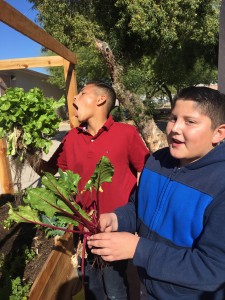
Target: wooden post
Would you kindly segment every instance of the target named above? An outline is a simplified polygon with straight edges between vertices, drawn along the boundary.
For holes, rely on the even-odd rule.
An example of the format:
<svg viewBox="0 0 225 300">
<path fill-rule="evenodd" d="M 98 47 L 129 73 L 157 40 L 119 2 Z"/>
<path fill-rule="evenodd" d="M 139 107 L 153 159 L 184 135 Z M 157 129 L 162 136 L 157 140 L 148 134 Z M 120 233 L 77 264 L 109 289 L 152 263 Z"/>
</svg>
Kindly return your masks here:
<svg viewBox="0 0 225 300">
<path fill-rule="evenodd" d="M 13 189 L 13 185 L 11 171 L 8 156 L 7 158 L 6 152 L 7 147 L 5 139 L 0 139 L 0 181 L 0 186 L 1 192 L 0 194 L 12 194 L 14 193 Z"/>
<path fill-rule="evenodd" d="M 64 73 L 66 85 L 66 94 L 68 107 L 69 119 L 71 128 L 77 127 L 79 123 L 76 117 L 75 116 L 75 109 L 73 106 L 74 97 L 77 93 L 76 76 L 75 69 L 75 65 L 64 59 Z"/>
</svg>

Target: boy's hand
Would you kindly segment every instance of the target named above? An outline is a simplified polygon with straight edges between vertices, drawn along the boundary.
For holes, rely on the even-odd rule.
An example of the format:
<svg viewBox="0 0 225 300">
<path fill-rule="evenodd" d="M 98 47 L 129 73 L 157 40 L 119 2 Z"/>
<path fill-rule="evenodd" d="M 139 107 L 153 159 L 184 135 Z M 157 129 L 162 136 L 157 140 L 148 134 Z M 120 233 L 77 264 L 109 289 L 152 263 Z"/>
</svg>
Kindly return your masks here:
<svg viewBox="0 0 225 300">
<path fill-rule="evenodd" d="M 92 248 L 91 251 L 94 254 L 100 255 L 104 261 L 113 261 L 133 258 L 138 242 L 140 238 L 136 235 L 130 233 L 124 232 L 109 232 L 107 233 L 101 233 L 93 235 L 88 237 L 88 244 L 89 248 Z"/>
<path fill-rule="evenodd" d="M 118 227 L 118 223 L 116 214 L 114 213 L 104 213 L 106 214 L 101 214 L 99 220 L 99 228 L 101 232 L 106 232 L 117 231 Z"/>
</svg>

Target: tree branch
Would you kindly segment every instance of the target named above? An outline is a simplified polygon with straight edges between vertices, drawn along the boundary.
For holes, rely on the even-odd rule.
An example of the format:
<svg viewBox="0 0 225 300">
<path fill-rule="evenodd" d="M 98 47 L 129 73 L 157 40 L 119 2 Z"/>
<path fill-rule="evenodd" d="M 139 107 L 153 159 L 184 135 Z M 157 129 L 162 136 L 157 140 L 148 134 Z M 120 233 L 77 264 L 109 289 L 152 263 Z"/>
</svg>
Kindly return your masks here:
<svg viewBox="0 0 225 300">
<path fill-rule="evenodd" d="M 126 89 L 124 85 L 121 82 L 121 78 L 123 71 L 122 66 L 117 63 L 114 55 L 111 49 L 107 43 L 96 39 L 96 47 L 98 51 L 102 54 L 104 58 L 110 74 L 113 84 L 115 90 L 119 101 L 128 111 L 132 117 L 135 124 L 143 138 L 147 146 L 151 152 L 154 152 L 160 148 L 167 146 L 166 136 L 157 126 L 153 118 L 150 119 L 145 113 L 145 108 L 140 98 L 135 94 Z"/>
</svg>

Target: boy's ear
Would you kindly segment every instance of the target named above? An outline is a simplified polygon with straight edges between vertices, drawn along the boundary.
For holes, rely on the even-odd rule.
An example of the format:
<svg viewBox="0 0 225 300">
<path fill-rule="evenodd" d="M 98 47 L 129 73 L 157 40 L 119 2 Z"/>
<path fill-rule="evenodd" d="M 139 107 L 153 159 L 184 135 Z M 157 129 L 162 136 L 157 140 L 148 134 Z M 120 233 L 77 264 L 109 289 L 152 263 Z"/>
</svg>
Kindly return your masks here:
<svg viewBox="0 0 225 300">
<path fill-rule="evenodd" d="M 105 95 L 101 95 L 98 99 L 97 101 L 97 105 L 99 106 L 104 104 L 106 101 L 106 96 Z"/>
<path fill-rule="evenodd" d="M 212 143 L 215 143 L 216 144 L 220 142 L 225 139 L 225 124 L 221 124 L 221 125 L 217 127 L 214 134 Z"/>
</svg>

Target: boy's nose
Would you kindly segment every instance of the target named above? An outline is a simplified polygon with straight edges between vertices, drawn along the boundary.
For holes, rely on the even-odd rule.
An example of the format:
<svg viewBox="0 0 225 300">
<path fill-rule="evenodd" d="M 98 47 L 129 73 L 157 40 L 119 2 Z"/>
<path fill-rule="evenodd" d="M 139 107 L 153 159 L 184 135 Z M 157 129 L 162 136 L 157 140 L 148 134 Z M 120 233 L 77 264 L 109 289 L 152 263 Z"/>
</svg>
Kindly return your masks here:
<svg viewBox="0 0 225 300">
<path fill-rule="evenodd" d="M 177 121 L 176 121 L 173 126 L 171 130 L 173 131 L 171 132 L 181 132 L 182 126 L 181 122 Z"/>
<path fill-rule="evenodd" d="M 72 105 L 76 108 L 77 108 L 76 102 L 77 98 L 77 95 L 75 95 L 73 101 Z"/>
<path fill-rule="evenodd" d="M 80 94 L 76 94 L 74 97 L 73 101 L 74 105 L 78 99 L 79 95 Z"/>
</svg>

